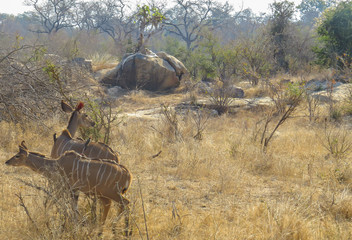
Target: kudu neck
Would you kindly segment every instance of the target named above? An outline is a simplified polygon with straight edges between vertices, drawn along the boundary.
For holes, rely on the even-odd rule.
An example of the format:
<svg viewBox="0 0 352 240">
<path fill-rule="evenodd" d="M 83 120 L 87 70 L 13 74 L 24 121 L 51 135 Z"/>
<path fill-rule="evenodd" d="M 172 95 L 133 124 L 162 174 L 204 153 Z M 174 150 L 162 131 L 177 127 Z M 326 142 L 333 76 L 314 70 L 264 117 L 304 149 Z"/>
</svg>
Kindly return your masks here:
<svg viewBox="0 0 352 240">
<path fill-rule="evenodd" d="M 43 155 L 36 153 L 34 153 L 30 152 L 28 156 L 27 166 L 33 170 L 34 171 L 40 173 L 45 173 L 49 171 L 47 170 L 53 169 L 57 166 L 58 162 L 59 161 L 48 158 Z"/>
<path fill-rule="evenodd" d="M 69 122 L 67 128 L 73 138 L 76 133 L 78 128 L 78 123 L 77 112 L 74 112 L 71 117 Z"/>
</svg>

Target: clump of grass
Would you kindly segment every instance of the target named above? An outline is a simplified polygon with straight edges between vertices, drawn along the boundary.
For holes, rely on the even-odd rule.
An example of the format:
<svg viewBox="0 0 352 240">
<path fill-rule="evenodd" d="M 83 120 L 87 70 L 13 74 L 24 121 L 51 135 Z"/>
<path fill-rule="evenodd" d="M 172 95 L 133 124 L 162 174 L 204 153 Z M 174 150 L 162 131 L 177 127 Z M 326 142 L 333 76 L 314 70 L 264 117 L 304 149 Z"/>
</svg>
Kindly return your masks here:
<svg viewBox="0 0 352 240">
<path fill-rule="evenodd" d="M 251 207 L 248 212 L 248 221 L 252 222 L 253 224 L 252 228 L 248 234 L 250 234 L 256 238 L 263 239 L 314 239 L 311 230 L 309 226 L 309 221 L 299 214 L 298 211 L 300 209 L 294 208 L 284 203 L 263 203 Z"/>
<path fill-rule="evenodd" d="M 248 98 L 259 98 L 268 96 L 268 93 L 263 86 L 254 86 L 254 87 L 247 89 L 246 89 L 245 93 L 245 97 Z"/>
<path fill-rule="evenodd" d="M 117 66 L 118 61 L 119 61 L 117 57 L 106 53 L 104 54 L 96 53 L 88 57 L 92 60 L 92 67 L 94 72 L 100 71 L 100 70 L 112 68 Z"/>
</svg>

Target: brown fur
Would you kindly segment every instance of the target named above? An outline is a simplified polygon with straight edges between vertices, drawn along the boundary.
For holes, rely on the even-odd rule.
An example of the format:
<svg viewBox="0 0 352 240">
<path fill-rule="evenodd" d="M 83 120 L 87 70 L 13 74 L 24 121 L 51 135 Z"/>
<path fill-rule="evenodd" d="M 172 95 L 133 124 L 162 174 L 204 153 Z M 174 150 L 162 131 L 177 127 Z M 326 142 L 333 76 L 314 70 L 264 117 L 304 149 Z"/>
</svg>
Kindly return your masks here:
<svg viewBox="0 0 352 240">
<path fill-rule="evenodd" d="M 78 103 L 75 109 L 68 104 L 61 100 L 61 107 L 63 111 L 71 114 L 68 124 L 67 129 L 63 130 L 59 137 L 54 137 L 54 144 L 52 148 L 51 155 L 52 158 L 57 158 L 66 151 L 71 150 L 77 151 L 79 153 L 85 155 L 90 158 L 97 158 L 110 159 L 119 163 L 120 161 L 118 153 L 112 150 L 112 148 L 107 145 L 103 143 L 97 142 L 91 142 L 86 145 L 82 139 L 75 139 L 73 138 L 76 132 L 79 127 L 87 127 L 94 124 L 94 122 L 88 119 L 86 115 L 80 111 L 84 105 L 82 102 Z"/>
<path fill-rule="evenodd" d="M 77 152 L 90 158 L 103 159 L 109 159 L 118 163 L 119 163 L 119 157 L 117 153 L 113 151 L 110 147 L 104 144 L 97 142 L 90 142 L 89 144 L 79 139 L 73 139 L 69 131 L 66 128 L 56 140 L 52 148 L 51 155 L 52 158 L 57 158 L 61 155 L 66 151 L 73 150 Z"/>
<path fill-rule="evenodd" d="M 67 151 L 57 159 L 48 158 L 42 154 L 33 152 L 29 152 L 23 142 L 19 147 L 19 153 L 7 161 L 6 162 L 7 165 L 18 166 L 25 166 L 30 168 L 35 171 L 44 175 L 50 178 L 50 173 L 58 169 L 61 175 L 68 178 L 69 184 L 73 191 L 80 191 L 88 195 L 96 194 L 103 204 L 103 213 L 101 219 L 103 223 L 105 222 L 112 200 L 118 203 L 121 211 L 125 209 L 130 201 L 122 196 L 128 189 L 132 180 L 132 175 L 126 167 L 109 160 L 92 160 L 81 155 L 74 151 Z"/>
</svg>

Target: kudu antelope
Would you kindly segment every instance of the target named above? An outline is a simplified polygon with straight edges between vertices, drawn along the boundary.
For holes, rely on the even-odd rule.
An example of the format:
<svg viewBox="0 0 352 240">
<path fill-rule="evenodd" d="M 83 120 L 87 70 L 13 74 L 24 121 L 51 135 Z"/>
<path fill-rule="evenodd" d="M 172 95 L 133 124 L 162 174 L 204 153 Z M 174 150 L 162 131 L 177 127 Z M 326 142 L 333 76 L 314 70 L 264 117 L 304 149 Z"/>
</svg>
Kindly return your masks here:
<svg viewBox="0 0 352 240">
<path fill-rule="evenodd" d="M 73 150 L 90 158 L 103 159 L 109 159 L 119 163 L 119 157 L 117 153 L 113 151 L 110 147 L 105 144 L 98 142 L 90 142 L 87 146 L 84 141 L 80 139 L 75 139 L 73 138 L 76 132 L 79 127 L 87 127 L 94 126 L 94 122 L 90 120 L 86 114 L 81 112 L 81 110 L 84 106 L 83 102 L 78 103 L 75 109 L 63 101 L 61 101 L 61 106 L 64 112 L 71 113 L 71 116 L 66 130 L 62 131 L 61 135 L 56 138 L 56 134 L 54 134 L 54 144 L 52 148 L 51 155 L 52 158 L 57 158 L 61 155 L 66 151 Z"/>
<path fill-rule="evenodd" d="M 127 213 L 129 200 L 122 196 L 128 189 L 132 180 L 132 176 L 127 168 L 110 160 L 99 160 L 89 159 L 73 151 L 67 151 L 57 159 L 48 158 L 41 154 L 32 152 L 29 152 L 23 140 L 19 147 L 19 152 L 7 161 L 6 160 L 6 165 L 15 166 L 24 166 L 28 167 L 34 171 L 48 177 L 52 176 L 52 173 L 58 172 L 62 176 L 67 178 L 70 188 L 73 192 L 80 191 L 88 195 L 95 195 L 102 201 L 103 211 L 101 217 L 102 224 L 104 223 L 111 205 L 111 199 L 120 205 L 120 213 L 125 209 Z M 128 218 L 126 215 L 126 229 L 128 229 Z"/>
</svg>

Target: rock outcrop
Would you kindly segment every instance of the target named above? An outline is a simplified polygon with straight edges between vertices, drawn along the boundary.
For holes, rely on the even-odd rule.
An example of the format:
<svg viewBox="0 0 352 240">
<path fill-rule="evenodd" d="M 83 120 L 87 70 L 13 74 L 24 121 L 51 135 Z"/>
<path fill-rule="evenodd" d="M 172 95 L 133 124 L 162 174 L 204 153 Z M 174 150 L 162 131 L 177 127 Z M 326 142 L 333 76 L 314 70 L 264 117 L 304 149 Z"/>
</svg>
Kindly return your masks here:
<svg viewBox="0 0 352 240">
<path fill-rule="evenodd" d="M 101 79 L 101 83 L 109 87 L 118 86 L 127 89 L 144 89 L 152 91 L 162 91 L 179 86 L 180 82 L 188 73 L 188 71 L 182 63 L 174 57 L 163 52 L 160 52 L 156 54 L 149 50 L 147 54 L 138 53 L 125 55 L 121 62 L 114 69 L 109 72 Z"/>
</svg>

